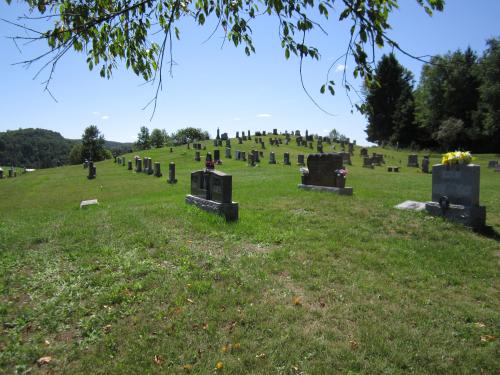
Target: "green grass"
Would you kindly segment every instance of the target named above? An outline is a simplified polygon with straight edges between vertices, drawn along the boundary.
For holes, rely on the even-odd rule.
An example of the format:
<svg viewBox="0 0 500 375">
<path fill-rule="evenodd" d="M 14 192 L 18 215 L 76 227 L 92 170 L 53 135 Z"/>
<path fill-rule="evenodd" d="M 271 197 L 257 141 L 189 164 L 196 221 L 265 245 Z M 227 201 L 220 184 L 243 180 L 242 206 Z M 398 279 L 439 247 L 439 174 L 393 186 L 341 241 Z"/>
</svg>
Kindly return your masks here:
<svg viewBox="0 0 500 375">
<path fill-rule="evenodd" d="M 299 167 L 267 164 L 270 148 L 280 163 L 288 150 L 294 163 L 300 149 L 294 145 L 271 148 L 266 141 L 265 159 L 254 169 L 239 161 L 225 160 L 219 169 L 233 175 L 233 199 L 239 203 L 240 220 L 232 224 L 183 202 L 189 190 L 189 172 L 202 167 L 194 159 L 194 151 L 181 146 L 170 153 L 168 148 L 138 153 L 161 162 L 163 178 L 137 174 L 111 161 L 97 163 L 97 179 L 88 181 L 81 165 L 48 169 L 0 181 L 0 373 L 152 373 L 213 373 L 217 362 L 224 364 L 220 372 L 236 374 L 399 373 L 498 373 L 500 369 L 498 340 L 487 341 L 489 334 L 498 337 L 500 331 L 498 281 L 500 246 L 498 240 L 425 214 L 395 210 L 393 206 L 405 200 L 429 201 L 431 193 L 431 176 L 405 167 L 408 153 L 384 149 L 369 149 L 386 154 L 387 165 L 402 165 L 402 173 L 387 173 L 385 167 L 363 168 L 357 147 L 346 185 L 354 187 L 353 197 L 298 190 Z M 485 167 L 493 155 L 480 155 L 475 162 L 481 164 L 481 203 L 487 207 L 487 224 L 500 233 L 500 175 Z M 176 161 L 178 184 L 166 183 L 169 161 Z M 80 211 L 80 200 L 97 198 L 100 204 Z M 249 150 L 256 146 L 253 140 L 239 146 L 233 139 L 233 149 Z M 51 363 L 39 366 L 36 360 L 50 355 Z M 434 154 L 431 165 L 441 156 Z"/>
</svg>

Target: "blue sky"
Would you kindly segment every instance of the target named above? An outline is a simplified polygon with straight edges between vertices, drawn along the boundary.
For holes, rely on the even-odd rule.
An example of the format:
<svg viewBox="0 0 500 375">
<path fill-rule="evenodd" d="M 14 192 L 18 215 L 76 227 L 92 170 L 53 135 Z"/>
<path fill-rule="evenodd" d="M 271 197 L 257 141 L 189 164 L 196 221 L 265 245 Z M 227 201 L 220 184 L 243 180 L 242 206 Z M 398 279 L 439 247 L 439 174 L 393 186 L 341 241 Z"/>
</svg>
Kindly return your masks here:
<svg viewBox="0 0 500 375">
<path fill-rule="evenodd" d="M 108 140 L 123 141 L 134 141 L 141 126 L 164 129 L 170 133 L 185 126 L 200 127 L 214 135 L 217 127 L 233 136 L 238 131 L 271 130 L 277 127 L 280 131 L 298 129 L 322 135 L 335 128 L 361 144 L 366 144 L 366 119 L 352 108 L 343 90 L 339 88 L 335 96 L 321 95 L 318 88 L 324 83 L 327 69 L 335 59 L 343 53 L 347 45 L 349 24 L 337 22 L 337 14 L 331 14 L 329 21 L 322 23 L 329 35 L 314 32 L 308 36 L 309 43 L 319 48 L 321 55 L 320 61 L 307 60 L 303 67 L 306 87 L 321 106 L 336 116 L 329 116 L 318 110 L 305 94 L 300 83 L 298 58 L 285 59 L 278 36 L 277 19 L 270 17 L 262 17 L 253 23 L 253 38 L 257 53 L 247 58 L 242 49 L 227 43 L 221 48 L 222 32 L 217 33 L 208 42 L 203 43 L 213 30 L 209 27 L 200 27 L 190 21 L 180 23 L 181 40 L 174 43 L 174 58 L 177 64 L 174 68 L 173 77 L 166 80 L 154 118 L 150 122 L 151 110 L 141 110 L 154 94 L 154 87 L 146 84 L 123 66 L 116 70 L 111 80 L 100 78 L 97 70 L 88 71 L 83 54 L 68 53 L 58 66 L 50 88 L 58 103 L 43 91 L 42 83 L 47 73 L 34 80 L 38 65 L 27 69 L 13 63 L 35 56 L 46 50 L 44 45 L 22 46 L 22 54 L 7 37 L 19 31 L 0 20 L 0 77 L 2 97 L 0 101 L 0 130 L 36 127 L 57 131 L 67 138 L 80 138 L 86 126 L 95 123 Z M 414 55 L 433 55 L 470 47 L 480 54 L 485 49 L 485 39 L 500 35 L 500 0 L 448 0 L 444 12 L 430 17 L 412 0 L 402 0 L 400 9 L 391 15 L 390 22 L 393 27 L 389 34 L 403 47 Z M 0 5 L 0 16 L 13 21 L 25 11 L 21 4 L 14 1 L 10 7 L 2 1 Z M 418 81 L 422 63 L 397 53 L 399 61 L 414 73 Z M 343 64 L 339 64 L 331 77 L 340 83 Z M 347 76 L 352 78 L 352 63 L 347 61 Z M 377 50 L 378 57 L 389 50 Z"/>
</svg>

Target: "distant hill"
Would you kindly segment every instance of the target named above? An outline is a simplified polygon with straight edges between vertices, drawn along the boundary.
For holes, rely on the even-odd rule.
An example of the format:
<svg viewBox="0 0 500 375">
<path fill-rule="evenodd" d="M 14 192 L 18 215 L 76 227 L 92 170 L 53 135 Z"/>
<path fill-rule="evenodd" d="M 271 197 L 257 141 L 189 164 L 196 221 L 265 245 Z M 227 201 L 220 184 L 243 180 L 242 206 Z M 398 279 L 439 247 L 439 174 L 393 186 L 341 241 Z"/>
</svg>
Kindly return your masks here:
<svg viewBox="0 0 500 375">
<path fill-rule="evenodd" d="M 44 129 L 26 128 L 28 129 L 10 130 L 4 132 L 0 132 L 0 165 L 7 166 L 13 165 L 15 166 L 33 168 L 47 168 L 69 164 L 69 154 L 71 149 L 74 144 L 80 142 L 80 140 L 73 140 L 64 138 L 60 133 Z M 122 143 L 111 141 L 106 141 L 105 147 L 115 153 L 130 152 L 133 147 L 133 143 Z"/>
</svg>

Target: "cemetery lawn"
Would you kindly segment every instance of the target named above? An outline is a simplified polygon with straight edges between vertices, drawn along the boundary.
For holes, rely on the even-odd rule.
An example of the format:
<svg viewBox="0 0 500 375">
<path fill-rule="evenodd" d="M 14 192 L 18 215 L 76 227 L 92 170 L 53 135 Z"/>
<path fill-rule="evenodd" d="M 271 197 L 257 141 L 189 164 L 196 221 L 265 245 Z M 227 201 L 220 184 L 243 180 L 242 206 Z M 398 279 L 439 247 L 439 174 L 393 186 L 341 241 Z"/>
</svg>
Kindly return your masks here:
<svg viewBox="0 0 500 375">
<path fill-rule="evenodd" d="M 427 201 L 431 195 L 431 176 L 406 167 L 407 152 L 371 148 L 386 155 L 386 167 L 363 168 L 357 146 L 346 184 L 355 188 L 352 197 L 297 189 L 300 178 L 296 163 L 299 147 L 272 147 L 279 165 L 268 165 L 270 146 L 266 139 L 265 157 L 255 169 L 240 161 L 226 160 L 219 169 L 233 175 L 233 200 L 239 202 L 240 220 L 232 224 L 183 202 L 189 190 L 189 173 L 202 165 L 194 162 L 194 150 L 185 148 L 149 150 L 138 154 L 161 162 L 163 178 L 135 173 L 111 161 L 97 163 L 97 179 L 88 181 L 81 165 L 47 169 L 0 181 L 0 373 L 90 373 L 125 374 L 170 373 L 286 374 L 471 373 L 499 374 L 500 325 L 499 268 L 500 254 L 500 174 L 486 168 L 487 162 L 499 155 L 480 155 L 475 162 L 481 164 L 481 204 L 487 206 L 488 235 L 420 213 L 396 210 L 393 206 L 406 200 Z M 176 162 L 178 184 L 166 183 L 168 161 Z M 233 158 L 235 149 L 247 151 L 256 146 L 253 139 L 241 146 L 233 139 Z M 99 205 L 79 210 L 80 200 L 98 198 Z M 291 152 L 292 167 L 282 165 L 284 151 Z M 386 172 L 388 165 L 403 166 L 400 174 Z M 434 153 L 431 166 L 441 157 Z M 211 142 L 204 143 L 213 151 Z"/>
</svg>

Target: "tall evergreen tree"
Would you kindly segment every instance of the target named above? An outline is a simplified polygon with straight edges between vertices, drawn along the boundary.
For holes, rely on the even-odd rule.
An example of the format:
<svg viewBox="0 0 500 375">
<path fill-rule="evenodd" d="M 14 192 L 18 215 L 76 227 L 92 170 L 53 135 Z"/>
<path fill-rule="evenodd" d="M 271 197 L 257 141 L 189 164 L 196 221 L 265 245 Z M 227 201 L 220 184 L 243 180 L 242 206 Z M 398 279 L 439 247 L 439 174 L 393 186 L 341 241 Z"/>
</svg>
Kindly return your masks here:
<svg viewBox="0 0 500 375">
<path fill-rule="evenodd" d="M 368 87 L 364 104 L 361 106 L 362 112 L 367 116 L 368 124 L 366 131 L 368 141 L 376 143 L 390 143 L 394 144 L 398 143 L 402 146 L 408 146 L 415 137 L 414 114 L 413 81 L 413 77 L 412 73 L 399 64 L 393 53 L 383 56 L 377 65 L 375 72 L 376 83 Z"/>
</svg>

